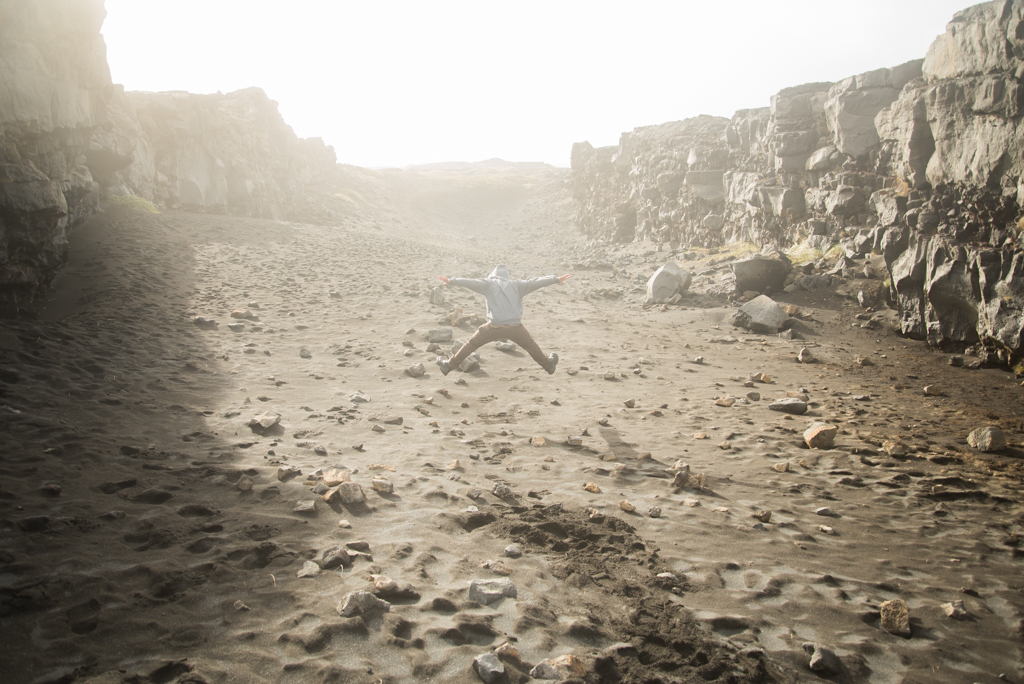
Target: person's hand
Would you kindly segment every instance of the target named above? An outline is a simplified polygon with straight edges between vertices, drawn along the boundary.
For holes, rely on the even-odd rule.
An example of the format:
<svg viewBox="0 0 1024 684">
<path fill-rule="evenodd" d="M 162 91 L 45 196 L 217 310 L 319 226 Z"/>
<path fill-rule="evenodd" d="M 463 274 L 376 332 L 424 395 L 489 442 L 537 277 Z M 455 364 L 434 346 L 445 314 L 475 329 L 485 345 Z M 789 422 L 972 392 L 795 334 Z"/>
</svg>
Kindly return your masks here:
<svg viewBox="0 0 1024 684">
<path fill-rule="evenodd" d="M 438 276 L 438 279 L 441 280 L 444 285 L 447 286 L 450 284 L 450 280 L 448 277 L 444 276 Z"/>
<path fill-rule="evenodd" d="M 559 283 L 560 285 L 564 285 L 567 280 L 571 277 L 571 274 L 564 274 L 564 275 L 558 277 Z"/>
</svg>

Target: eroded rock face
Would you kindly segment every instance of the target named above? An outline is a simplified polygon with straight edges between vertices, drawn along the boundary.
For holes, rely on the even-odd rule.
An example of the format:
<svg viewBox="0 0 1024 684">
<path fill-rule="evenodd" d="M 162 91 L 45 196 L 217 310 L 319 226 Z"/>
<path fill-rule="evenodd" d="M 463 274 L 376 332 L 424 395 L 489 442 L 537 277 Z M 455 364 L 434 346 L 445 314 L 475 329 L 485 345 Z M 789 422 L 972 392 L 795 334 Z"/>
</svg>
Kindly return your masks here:
<svg viewBox="0 0 1024 684">
<path fill-rule="evenodd" d="M 884 255 L 902 333 L 939 345 L 994 344 L 1024 356 L 1024 257 L 1020 241 L 1024 200 L 1024 33 L 1024 0 L 997 0 L 959 11 L 922 60 L 852 76 L 835 83 L 814 83 L 781 90 L 767 108 L 739 110 L 727 123 L 706 117 L 641 129 L 623 135 L 619 147 L 595 150 L 583 142 L 574 147 L 572 177 L 579 226 L 591 237 L 624 241 L 640 239 L 691 246 L 715 246 L 747 240 L 763 247 L 787 248 L 813 235 L 819 245 L 842 245 L 849 262 L 876 250 Z"/>
<path fill-rule="evenodd" d="M 106 14 L 101 0 L 41 0 L 31 3 L 7 3 L 0 26 L 0 313 L 9 316 L 30 305 L 32 297 L 67 259 L 67 230 L 94 209 L 99 199 L 87 160 L 95 130 L 105 122 L 105 104 L 111 84 L 105 57 L 105 45 L 99 31 Z"/>
<path fill-rule="evenodd" d="M 268 218 L 287 218 L 307 187 L 336 170 L 335 152 L 319 139 L 299 139 L 281 117 L 275 103 L 256 87 L 224 95 L 193 95 L 186 93 L 126 93 L 111 81 L 101 29 L 106 14 L 103 0 L 37 0 L 4 4 L 0 26 L 0 315 L 12 316 L 31 307 L 32 300 L 68 259 L 67 230 L 96 210 L 100 196 L 135 194 L 164 206 Z"/>
</svg>

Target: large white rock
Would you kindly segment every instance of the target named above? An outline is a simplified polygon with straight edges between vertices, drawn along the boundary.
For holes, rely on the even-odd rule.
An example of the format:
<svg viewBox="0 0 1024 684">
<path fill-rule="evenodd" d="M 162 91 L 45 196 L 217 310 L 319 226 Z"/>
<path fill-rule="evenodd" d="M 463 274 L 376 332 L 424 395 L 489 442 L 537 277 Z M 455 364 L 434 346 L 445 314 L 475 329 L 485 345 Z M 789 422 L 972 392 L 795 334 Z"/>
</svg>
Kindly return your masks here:
<svg viewBox="0 0 1024 684">
<path fill-rule="evenodd" d="M 787 318 L 787 314 L 776 302 L 766 295 L 761 295 L 744 304 L 740 309 L 735 319 L 738 324 L 756 333 L 769 334 L 777 334 Z"/>
<path fill-rule="evenodd" d="M 647 299 L 668 299 L 678 293 L 685 293 L 692 282 L 692 276 L 689 272 L 679 268 L 678 264 L 670 261 L 658 269 L 649 279 L 647 285 Z"/>
</svg>

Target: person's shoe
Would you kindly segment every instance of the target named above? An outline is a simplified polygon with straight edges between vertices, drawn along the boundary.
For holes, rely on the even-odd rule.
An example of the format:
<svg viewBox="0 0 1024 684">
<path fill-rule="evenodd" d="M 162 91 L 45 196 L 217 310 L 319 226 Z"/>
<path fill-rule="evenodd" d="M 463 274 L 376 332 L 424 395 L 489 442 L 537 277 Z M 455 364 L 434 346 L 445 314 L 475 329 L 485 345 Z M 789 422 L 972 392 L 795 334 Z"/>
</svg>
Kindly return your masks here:
<svg viewBox="0 0 1024 684">
<path fill-rule="evenodd" d="M 449 362 L 449 360 L 439 356 L 436 361 L 443 375 L 447 376 L 451 369 Z"/>
<path fill-rule="evenodd" d="M 553 353 L 549 355 L 549 366 L 547 370 L 548 374 L 554 374 L 559 358 L 557 353 Z"/>
</svg>

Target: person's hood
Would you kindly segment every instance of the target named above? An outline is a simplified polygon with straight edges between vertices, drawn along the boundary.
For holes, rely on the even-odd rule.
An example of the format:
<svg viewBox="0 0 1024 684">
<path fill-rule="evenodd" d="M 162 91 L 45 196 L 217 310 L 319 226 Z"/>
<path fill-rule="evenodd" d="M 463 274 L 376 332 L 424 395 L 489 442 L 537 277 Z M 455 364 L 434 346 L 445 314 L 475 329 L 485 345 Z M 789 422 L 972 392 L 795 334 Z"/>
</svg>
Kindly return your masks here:
<svg viewBox="0 0 1024 684">
<path fill-rule="evenodd" d="M 511 281 L 507 266 L 503 264 L 498 264 L 487 278 L 500 281 Z"/>
</svg>

